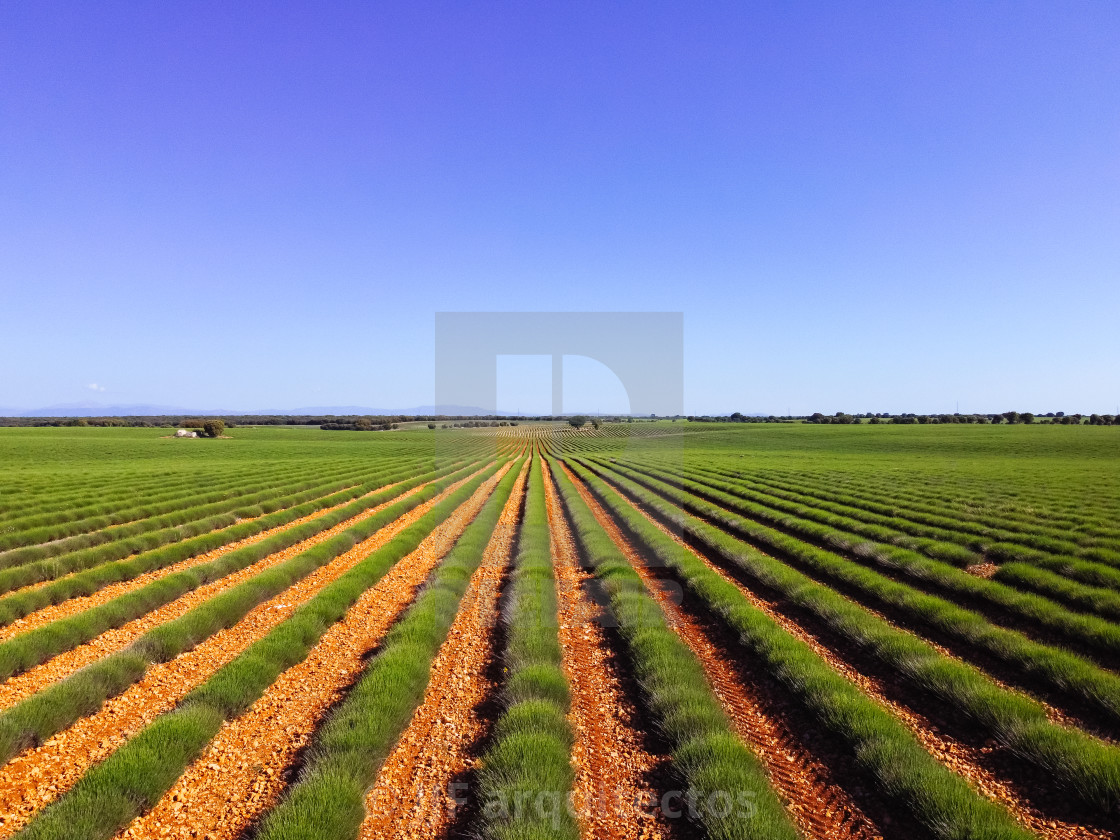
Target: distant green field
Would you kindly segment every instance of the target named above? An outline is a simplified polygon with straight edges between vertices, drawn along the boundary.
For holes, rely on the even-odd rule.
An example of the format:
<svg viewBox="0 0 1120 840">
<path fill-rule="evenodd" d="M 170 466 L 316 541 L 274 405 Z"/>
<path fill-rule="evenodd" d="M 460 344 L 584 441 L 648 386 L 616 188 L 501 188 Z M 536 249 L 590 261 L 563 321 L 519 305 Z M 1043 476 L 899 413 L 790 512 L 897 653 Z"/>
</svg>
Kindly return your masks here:
<svg viewBox="0 0 1120 840">
<path fill-rule="evenodd" d="M 753 470 L 788 471 L 840 478 L 892 476 L 906 483 L 929 481 L 987 497 L 989 503 L 1008 497 L 1022 497 L 1044 505 L 1047 498 L 1064 503 L 1075 497 L 1089 516 L 1099 506 L 1112 511 L 1120 504 L 1120 428 L 1088 426 L 866 425 L 857 426 L 789 424 L 689 424 L 661 422 L 640 427 L 667 433 L 677 432 L 689 462 L 723 458 L 744 461 L 739 466 Z M 636 454 L 674 448 L 678 440 L 635 436 L 626 439 L 628 448 Z"/>
</svg>

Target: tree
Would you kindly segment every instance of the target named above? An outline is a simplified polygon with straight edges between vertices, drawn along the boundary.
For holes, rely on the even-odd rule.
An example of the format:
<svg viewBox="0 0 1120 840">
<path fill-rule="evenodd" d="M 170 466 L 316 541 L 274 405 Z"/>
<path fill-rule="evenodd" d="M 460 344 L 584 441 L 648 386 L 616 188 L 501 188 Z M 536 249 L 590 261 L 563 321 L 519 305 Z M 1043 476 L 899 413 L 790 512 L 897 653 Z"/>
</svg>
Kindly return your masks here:
<svg viewBox="0 0 1120 840">
<path fill-rule="evenodd" d="M 219 418 L 204 420 L 202 427 L 203 432 L 206 437 L 215 438 L 219 437 L 225 432 L 225 424 L 223 420 Z"/>
<path fill-rule="evenodd" d="M 568 422 L 573 428 L 578 429 L 584 426 L 587 422 L 587 418 L 583 416 L 574 416 L 569 418 Z"/>
<path fill-rule="evenodd" d="M 428 430 L 429 429 L 434 429 L 436 428 L 436 424 L 431 422 L 430 421 L 427 425 Z"/>
<path fill-rule="evenodd" d="M 1029 412 L 1025 412 L 1020 414 L 1020 422 L 1027 424 L 1032 424 L 1035 418 L 1033 414 Z"/>
</svg>

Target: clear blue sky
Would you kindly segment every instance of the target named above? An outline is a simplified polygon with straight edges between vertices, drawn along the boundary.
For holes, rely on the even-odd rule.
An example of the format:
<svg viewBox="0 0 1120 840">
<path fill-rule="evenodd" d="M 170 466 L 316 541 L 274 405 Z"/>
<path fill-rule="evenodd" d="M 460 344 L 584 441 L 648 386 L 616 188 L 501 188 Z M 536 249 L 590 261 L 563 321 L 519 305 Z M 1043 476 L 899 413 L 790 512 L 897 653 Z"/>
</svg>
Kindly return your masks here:
<svg viewBox="0 0 1120 840">
<path fill-rule="evenodd" d="M 433 313 L 438 310 L 667 310 L 685 313 L 687 412 L 947 411 L 1116 411 L 1120 390 L 1120 4 L 1113 2 L 733 3 L 563 2 L 504 3 L 4 3 L 0 13 L 0 408 L 89 400 L 244 409 L 349 404 L 404 406 L 431 402 Z"/>
</svg>

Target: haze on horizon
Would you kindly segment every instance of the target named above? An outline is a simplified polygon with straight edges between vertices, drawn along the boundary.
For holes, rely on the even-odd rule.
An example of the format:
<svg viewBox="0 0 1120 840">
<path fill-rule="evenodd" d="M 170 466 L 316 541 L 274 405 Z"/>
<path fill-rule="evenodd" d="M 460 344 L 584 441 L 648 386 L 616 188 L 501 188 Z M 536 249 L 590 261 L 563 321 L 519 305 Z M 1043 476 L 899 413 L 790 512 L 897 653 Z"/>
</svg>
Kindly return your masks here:
<svg viewBox="0 0 1120 840">
<path fill-rule="evenodd" d="M 685 313 L 685 412 L 1116 412 L 1120 396 L 1115 324 L 1120 294 L 1120 7 L 1112 3 L 469 3 L 86 4 L 67 2 L 0 5 L 0 411 L 82 402 L 246 409 L 333 405 L 414 406 L 432 403 L 433 315 L 436 311 L 668 311 Z M 570 378 L 573 410 L 619 411 L 617 383 L 588 365 Z M 537 399 L 549 385 L 519 374 L 506 379 L 502 407 Z"/>
</svg>

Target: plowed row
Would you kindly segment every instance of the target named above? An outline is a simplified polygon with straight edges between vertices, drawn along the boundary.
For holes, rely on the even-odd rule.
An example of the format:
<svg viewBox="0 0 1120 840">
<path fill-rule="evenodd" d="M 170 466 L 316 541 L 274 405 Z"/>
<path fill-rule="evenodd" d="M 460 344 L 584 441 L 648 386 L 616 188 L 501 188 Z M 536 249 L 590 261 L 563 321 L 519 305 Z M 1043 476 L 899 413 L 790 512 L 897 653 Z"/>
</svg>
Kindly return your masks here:
<svg viewBox="0 0 1120 840">
<path fill-rule="evenodd" d="M 1068 564 L 1071 583 L 1108 562 L 1114 524 L 1102 513 L 1090 522 L 1061 505 L 1032 522 L 1010 503 L 985 509 L 906 484 L 893 499 L 887 485 L 839 483 L 835 494 L 816 476 L 749 469 L 733 451 L 674 460 L 663 425 L 620 424 L 586 432 L 532 425 L 446 432 L 454 458 L 433 473 L 426 432 L 376 438 L 413 475 L 361 490 L 367 501 L 312 534 L 86 639 L 62 640 L 69 621 L 129 598 L 164 579 L 329 517 L 353 502 L 339 501 L 275 527 L 30 612 L 0 630 L 0 645 L 54 633 L 50 655 L 0 682 L 0 731 L 21 733 L 0 774 L 0 838 L 476 838 L 860 838 L 1107 838 L 1120 827 L 1120 676 L 1113 668 L 1108 600 L 1102 592 L 1094 610 L 1073 608 L 1081 591 L 1050 596 L 1040 578 L 1029 589 L 999 575 L 1004 563 Z M 107 530 L 141 520 L 147 509 L 122 485 L 100 506 L 75 482 L 73 528 L 45 509 L 42 534 L 82 534 L 105 519 Z M 134 674 L 78 694 L 84 678 L 164 634 L 187 633 L 169 657 L 153 656 Z M 169 516 L 181 494 L 150 476 L 136 483 L 162 500 L 149 509 Z M 239 596 L 252 599 L 226 617 L 210 613 Z M 28 524 L 39 522 L 30 502 L 13 508 Z M 76 705 L 54 723 L 53 697 Z M 263 487 L 238 473 L 221 485 Z M 333 462 L 327 480 L 349 475 L 343 462 Z"/>
</svg>

